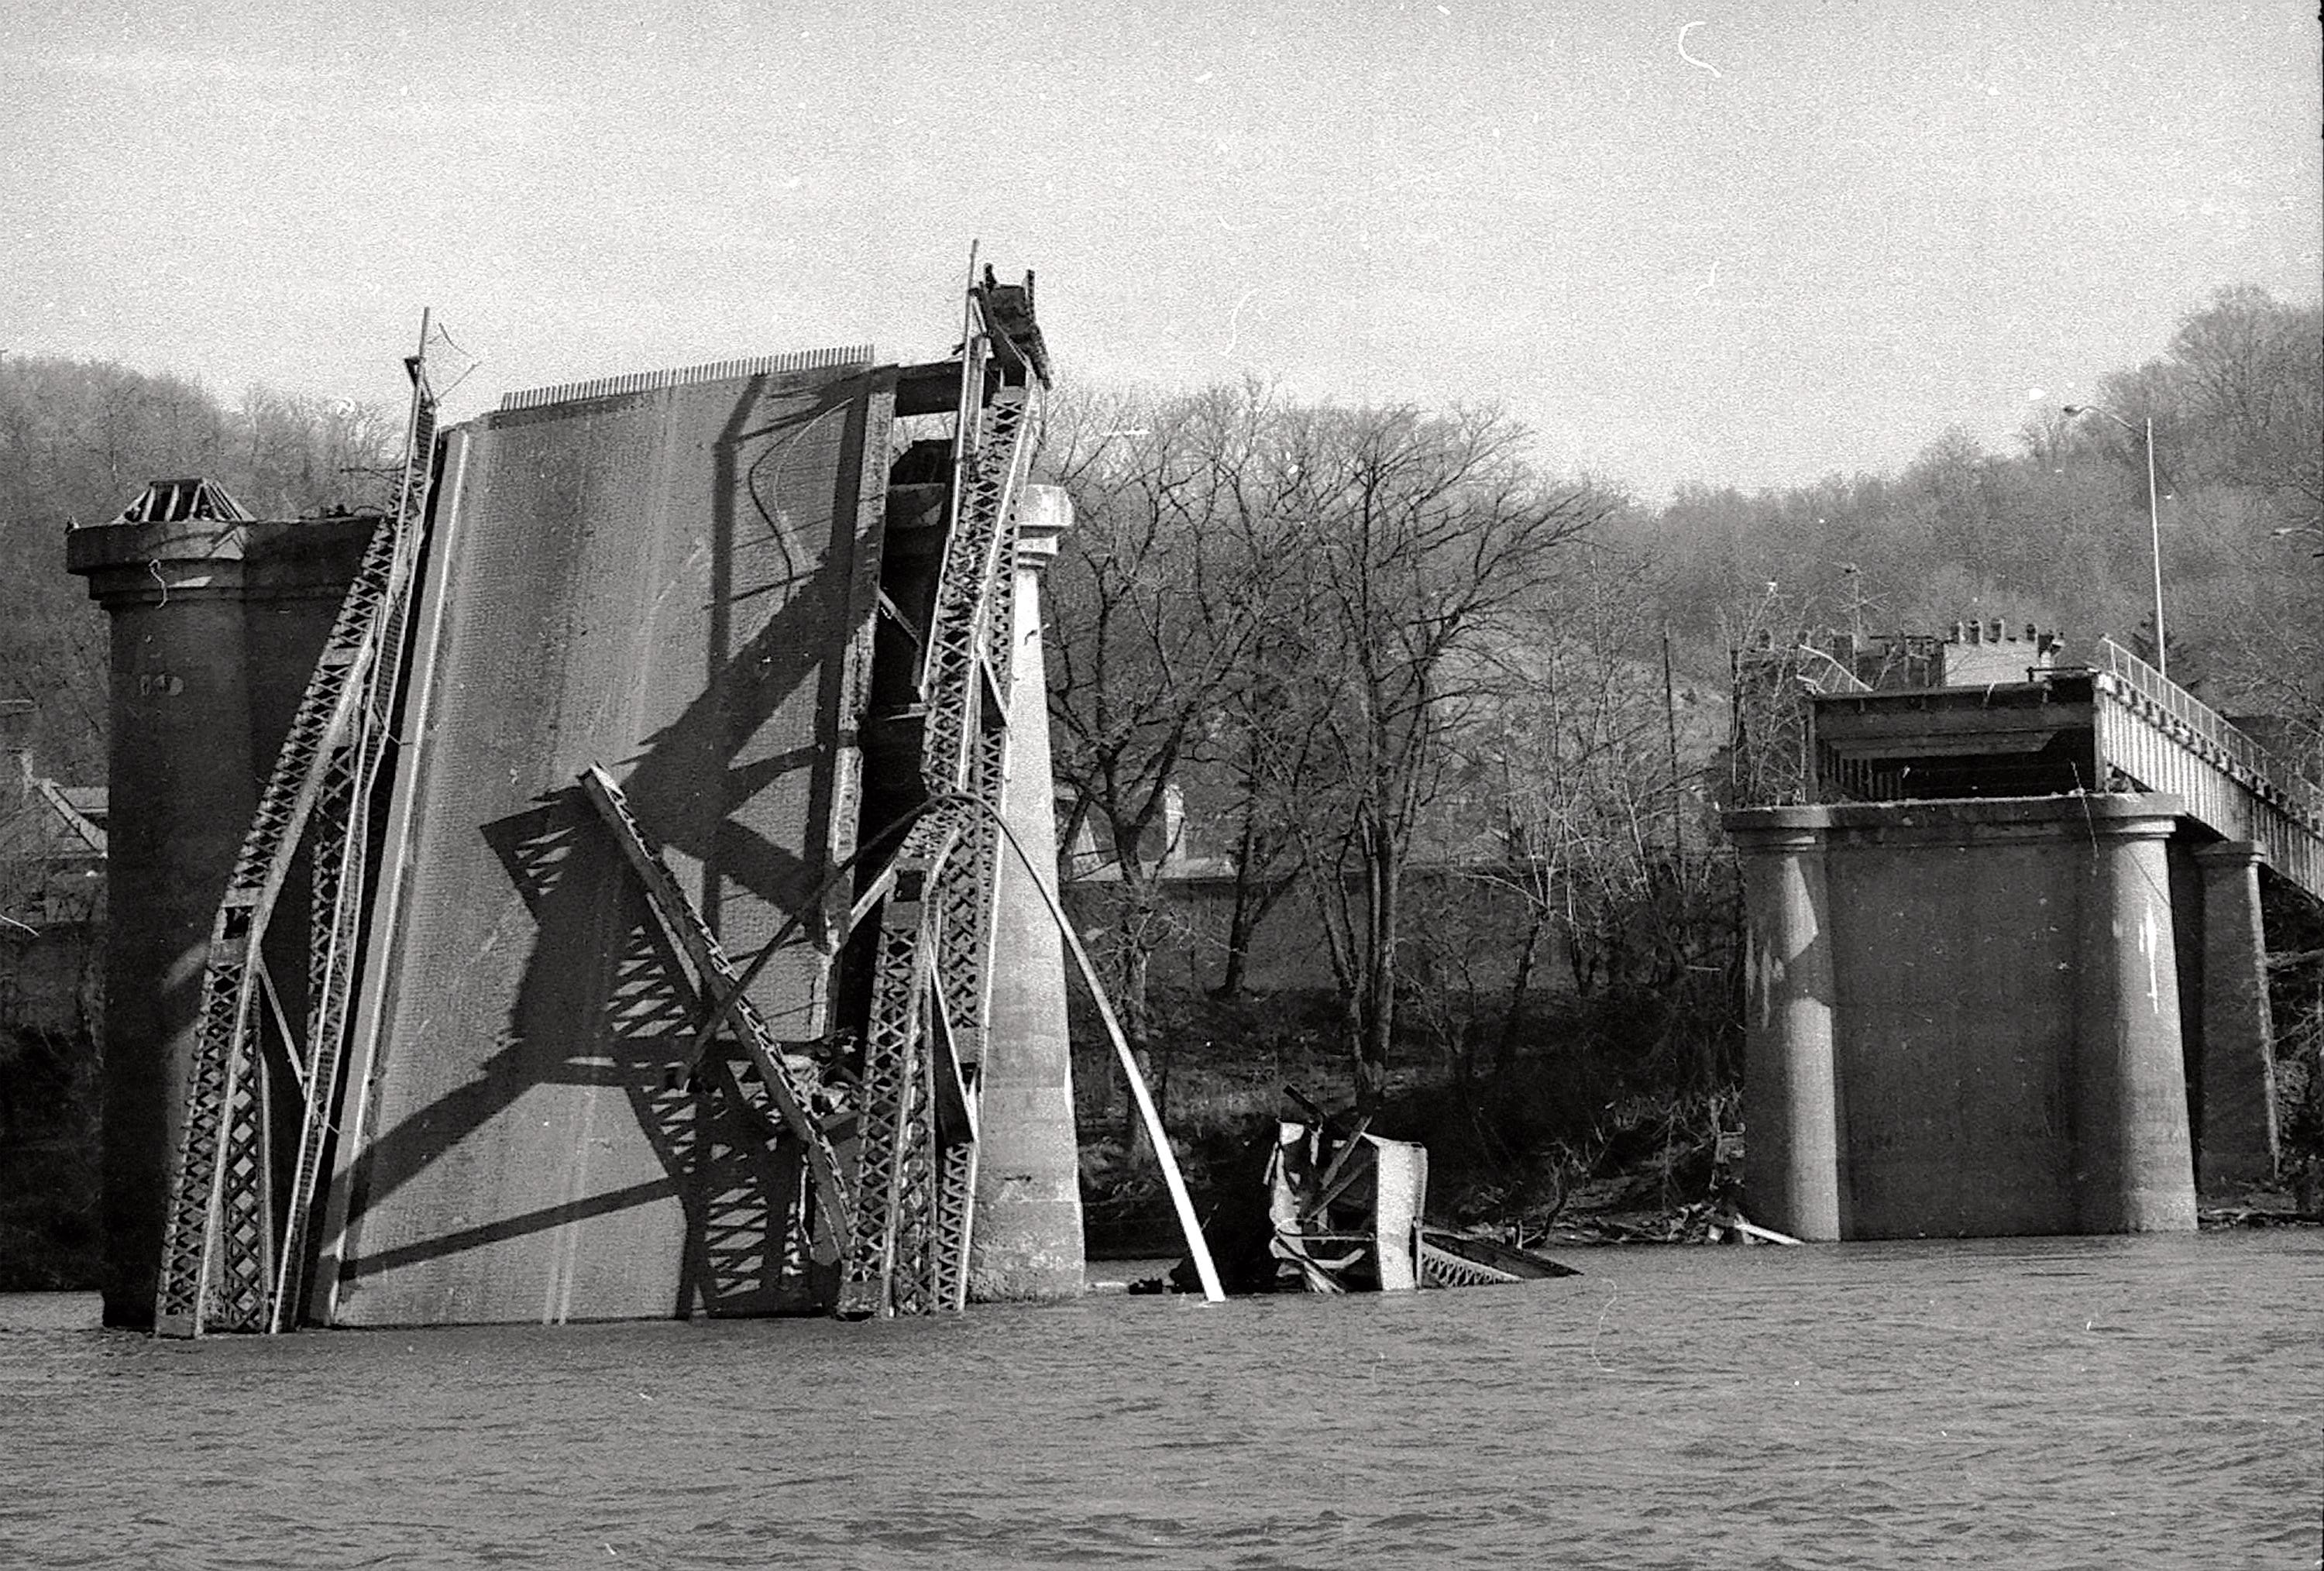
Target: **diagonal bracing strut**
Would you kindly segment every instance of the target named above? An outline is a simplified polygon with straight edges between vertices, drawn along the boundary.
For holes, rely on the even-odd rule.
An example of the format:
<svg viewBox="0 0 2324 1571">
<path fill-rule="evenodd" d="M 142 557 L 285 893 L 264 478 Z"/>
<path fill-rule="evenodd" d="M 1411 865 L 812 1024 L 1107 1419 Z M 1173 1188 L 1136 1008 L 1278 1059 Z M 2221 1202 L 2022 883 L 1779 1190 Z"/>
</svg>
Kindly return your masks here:
<svg viewBox="0 0 2324 1571">
<path fill-rule="evenodd" d="M 579 778 L 591 802 L 616 840 L 652 907 L 699 975 L 697 997 L 734 997 L 731 1015 L 744 1049 L 770 1093 L 786 1127 L 804 1146 L 817 1199 L 818 1224 L 836 1249 L 852 1229 L 854 1208 L 841 1179 L 839 1160 L 826 1132 L 816 1117 L 807 1089 L 800 1084 L 756 1007 L 740 992 L 738 975 L 713 932 L 686 896 L 663 859 L 648 843 L 622 789 L 601 766 L 594 764 Z"/>
</svg>

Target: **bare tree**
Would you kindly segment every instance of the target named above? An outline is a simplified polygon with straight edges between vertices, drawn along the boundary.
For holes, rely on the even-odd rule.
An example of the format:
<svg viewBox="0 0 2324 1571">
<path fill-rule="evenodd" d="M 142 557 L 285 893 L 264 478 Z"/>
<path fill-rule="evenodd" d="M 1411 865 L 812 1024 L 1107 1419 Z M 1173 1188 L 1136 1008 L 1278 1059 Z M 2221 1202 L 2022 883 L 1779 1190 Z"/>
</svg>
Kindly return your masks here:
<svg viewBox="0 0 2324 1571">
<path fill-rule="evenodd" d="M 1087 826 L 1102 836 L 1111 883 L 1111 946 L 1125 1033 L 1141 1055 L 1153 1040 L 1147 973 L 1154 949 L 1169 929 L 1159 884 L 1168 856 L 1169 806 L 1190 767 L 1214 760 L 1225 736 L 1222 722 L 1267 619 L 1267 564 L 1259 550 L 1273 497 L 1262 468 L 1278 405 L 1270 391 L 1253 384 L 1169 399 L 1123 393 L 1059 400 L 1043 432 L 1039 467 L 1074 498 L 1076 522 L 1047 581 L 1053 642 L 1050 705 L 1057 742 L 1053 766 L 1070 799 L 1061 830 L 1069 846 Z"/>
<path fill-rule="evenodd" d="M 1220 980 L 1211 993 L 1222 1001 L 1240 997 L 1245 991 L 1250 956 L 1259 928 L 1296 886 L 1296 847 L 1289 821 L 1280 807 L 1280 781 L 1301 772 L 1269 761 L 1265 736 L 1249 726 L 1236 726 L 1231 775 L 1232 889 Z M 1265 681 L 1270 667 L 1263 638 L 1248 676 L 1254 688 Z M 1253 708 L 1266 708 L 1269 700 L 1253 689 L 1244 699 Z"/>
<path fill-rule="evenodd" d="M 2178 481 L 2207 480 L 2253 488 L 2268 495 L 2289 518 L 2313 517 L 2324 504 L 2324 309 L 2280 303 L 2264 290 L 2246 286 L 2219 290 L 2205 307 L 2182 318 L 2163 357 L 2104 380 L 2105 397 L 2121 412 L 2135 419 L 2153 416 L 2159 456 L 2171 463 Z"/>
<path fill-rule="evenodd" d="M 1360 1105 L 1375 1106 L 1383 1095 L 1395 1022 L 1403 881 L 1416 834 L 1451 760 L 1446 741 L 1498 680 L 1497 652 L 1554 573 L 1558 550 L 1600 518 L 1609 500 L 1587 487 L 1548 485 L 1522 461 L 1523 430 L 1491 410 L 1434 415 L 1401 408 L 1296 411 L 1284 421 L 1278 465 L 1286 527 L 1277 531 L 1277 592 L 1291 615 L 1276 678 L 1263 688 L 1272 710 L 1246 709 L 1247 723 L 1264 737 L 1342 1000 L 1342 1023 Z"/>
<path fill-rule="evenodd" d="M 1718 1054 L 1729 1033 L 1725 970 L 1730 956 L 1734 893 L 1731 860 L 1711 821 L 1702 765 L 1717 745 L 1723 720 L 1663 663 L 1655 586 L 1644 562 L 1618 553 L 1591 551 L 1582 569 L 1565 578 L 1554 625 L 1524 649 L 1525 679 L 1504 708 L 1493 751 L 1508 829 L 1508 858 L 1494 873 L 1524 897 L 1536 929 L 1552 929 L 1563 939 L 1576 994 L 1622 994 L 1658 1012 L 1664 1026 L 1656 1047 L 1669 1057 L 1674 1079 L 1709 1091 L 1727 1072 Z M 1505 1024 L 1499 1070 L 1509 1073 L 1514 1047 Z"/>
</svg>

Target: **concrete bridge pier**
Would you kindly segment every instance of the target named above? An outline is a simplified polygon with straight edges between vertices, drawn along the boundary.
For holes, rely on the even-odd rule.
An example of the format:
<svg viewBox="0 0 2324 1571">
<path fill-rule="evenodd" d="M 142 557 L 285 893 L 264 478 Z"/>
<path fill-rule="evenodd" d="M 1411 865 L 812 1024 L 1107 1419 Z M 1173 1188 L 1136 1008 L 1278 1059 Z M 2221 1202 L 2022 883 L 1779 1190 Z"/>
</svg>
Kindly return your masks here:
<svg viewBox="0 0 2324 1571">
<path fill-rule="evenodd" d="M 1833 1025 L 1834 985 L 1822 837 L 1812 826 L 1777 819 L 1748 832 L 1738 831 L 1746 906 L 1746 1104 L 1749 1110 L 1745 1159 L 1747 1196 L 1755 1221 L 1803 1240 L 1830 1241 L 1842 1237 L 1840 1196 L 1840 1156 Z"/>
<path fill-rule="evenodd" d="M 1727 816 L 1741 858 L 1748 919 L 1745 1208 L 1754 1220 L 1808 1240 L 1952 1237 L 2192 1229 L 2195 1205 L 2167 846 L 2180 803 L 2162 795 L 1922 800 L 1748 809 Z"/>
<path fill-rule="evenodd" d="M 1068 1298 L 1084 1291 L 1084 1257 L 1063 947 L 1049 910 L 1015 855 L 1003 846 L 998 859 L 991 1012 L 982 1066 L 976 1213 L 970 1263 L 970 1293 L 977 1300 Z M 1009 760 L 1001 805 L 1002 814 L 1052 897 L 1056 893 L 1056 833 L 1039 596 L 1040 581 L 1073 518 L 1070 500 L 1061 487 L 1028 486 L 1019 504 L 1014 605 L 1014 677 L 1009 716 Z"/>
<path fill-rule="evenodd" d="M 2173 803 L 2173 798 L 2098 798 L 2116 810 L 2090 818 L 2080 947 L 2072 964 L 2071 1043 L 2068 1071 L 2074 1232 L 2091 1234 L 2193 1230 L 2197 1223 L 2179 990 L 2176 924 L 2170 893 L 2169 851 L 2173 819 L 2138 811 L 2142 803 Z"/>
<path fill-rule="evenodd" d="M 292 522 L 196 520 L 85 527 L 67 536 L 67 564 L 110 615 L 109 829 L 103 1103 L 104 1321 L 115 1326 L 151 1325 L 171 1171 L 178 1146 L 209 935 L 229 873 L 284 734 L 377 519 L 362 517 Z M 304 987 L 304 967 L 276 967 L 285 989 Z"/>
<path fill-rule="evenodd" d="M 2193 856 L 2200 873 L 2202 983 L 2200 1012 L 2199 1182 L 2206 1198 L 2230 1199 L 2239 1185 L 2271 1182 L 2277 1177 L 2278 1132 L 2273 1090 L 2273 1043 L 2258 874 L 2264 853 L 2255 842 L 2228 840 L 2197 849 Z"/>
</svg>

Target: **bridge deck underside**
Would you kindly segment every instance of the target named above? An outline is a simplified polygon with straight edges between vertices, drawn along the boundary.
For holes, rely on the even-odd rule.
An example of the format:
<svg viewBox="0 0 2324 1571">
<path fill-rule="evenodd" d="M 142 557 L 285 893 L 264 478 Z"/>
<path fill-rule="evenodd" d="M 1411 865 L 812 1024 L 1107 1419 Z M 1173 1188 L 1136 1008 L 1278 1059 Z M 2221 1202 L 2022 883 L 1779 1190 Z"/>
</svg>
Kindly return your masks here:
<svg viewBox="0 0 2324 1571">
<path fill-rule="evenodd" d="M 408 741 L 391 810 L 350 1085 L 369 1087 L 333 1204 L 346 1228 L 322 1303 L 338 1325 L 431 1324 L 632 1317 L 811 1307 L 798 1228 L 800 1164 L 724 1100 L 696 1095 L 682 1061 L 695 1026 L 678 964 L 576 781 L 595 762 L 621 780 L 640 822 L 730 953 L 747 957 L 805 905 L 853 842 L 858 765 L 853 727 L 869 661 L 893 373 L 854 362 L 666 387 L 497 412 L 450 437 L 401 728 Z M 833 970 L 826 931 L 813 920 L 761 973 L 752 997 L 778 1039 L 811 1040 L 825 1030 Z"/>
<path fill-rule="evenodd" d="M 2043 795 L 2096 789 L 2089 698 L 2086 686 L 2080 692 L 2033 687 L 1985 689 L 1935 689 L 1820 697 L 1814 701 L 1812 725 L 1820 795 L 1858 800 Z"/>
<path fill-rule="evenodd" d="M 2199 700 L 2110 644 L 2101 650 L 2114 669 L 2059 674 L 2043 682 L 1958 688 L 1819 696 L 1811 700 L 1817 792 L 1824 799 L 1873 800 L 2038 794 L 2128 789 L 2177 795 L 2185 804 L 2184 818 L 2223 838 L 2257 843 L 2273 871 L 2313 899 L 2324 900 L 2324 799 Z"/>
</svg>

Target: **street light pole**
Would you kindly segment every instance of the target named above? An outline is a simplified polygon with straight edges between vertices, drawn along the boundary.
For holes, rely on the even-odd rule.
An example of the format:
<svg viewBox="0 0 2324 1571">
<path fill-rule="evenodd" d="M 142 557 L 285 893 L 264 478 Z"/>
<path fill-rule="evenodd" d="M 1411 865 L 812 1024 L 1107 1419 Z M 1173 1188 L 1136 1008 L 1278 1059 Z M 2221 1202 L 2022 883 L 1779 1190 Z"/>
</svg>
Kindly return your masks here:
<svg viewBox="0 0 2324 1571">
<path fill-rule="evenodd" d="M 2152 416 L 2144 416 L 2144 429 L 2150 525 L 2150 549 L 2153 587 L 2156 666 L 2158 675 L 2168 679 L 2168 652 L 2163 623 L 2163 575 Z"/>
<path fill-rule="evenodd" d="M 2144 434 L 2150 531 L 2150 548 L 2155 663 L 2158 675 L 2168 678 L 2167 652 L 2163 615 L 2163 587 L 2152 415 L 2145 416 L 2142 429 L 2111 410 L 2097 405 L 2062 406 L 2062 412 L 2070 418 L 2089 412 L 2102 415 L 2134 434 Z"/>
</svg>

